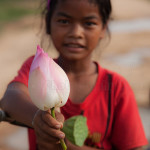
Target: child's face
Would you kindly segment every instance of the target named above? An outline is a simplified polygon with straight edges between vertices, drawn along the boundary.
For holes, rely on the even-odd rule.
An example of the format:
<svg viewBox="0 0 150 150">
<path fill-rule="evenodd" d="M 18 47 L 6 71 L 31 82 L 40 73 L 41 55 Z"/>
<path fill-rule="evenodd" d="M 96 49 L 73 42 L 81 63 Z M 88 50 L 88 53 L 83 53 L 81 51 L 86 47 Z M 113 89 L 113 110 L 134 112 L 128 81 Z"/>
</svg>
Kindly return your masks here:
<svg viewBox="0 0 150 150">
<path fill-rule="evenodd" d="M 62 1 L 60 0 L 57 5 L 52 17 L 51 22 L 51 36 L 54 44 L 61 56 L 70 60 L 84 59 L 85 57 L 90 56 L 92 51 L 97 45 L 99 41 L 99 40 L 103 38 L 105 32 L 105 28 L 103 28 L 103 23 L 102 25 L 101 17 L 99 14 L 99 10 L 97 6 L 93 3 L 91 3 L 87 0 L 68 0 Z"/>
</svg>

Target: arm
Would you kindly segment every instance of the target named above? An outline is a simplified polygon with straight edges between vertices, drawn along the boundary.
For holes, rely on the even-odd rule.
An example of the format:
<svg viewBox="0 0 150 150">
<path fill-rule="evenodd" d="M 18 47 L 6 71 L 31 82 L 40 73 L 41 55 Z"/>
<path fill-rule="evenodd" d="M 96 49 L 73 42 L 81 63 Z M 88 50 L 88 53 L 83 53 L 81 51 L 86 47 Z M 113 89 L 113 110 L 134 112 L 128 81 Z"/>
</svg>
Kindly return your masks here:
<svg viewBox="0 0 150 150">
<path fill-rule="evenodd" d="M 0 107 L 13 119 L 14 119 L 19 122 L 34 128 L 35 134 L 36 134 L 36 138 L 39 149 L 40 150 L 49 149 L 47 148 L 55 149 L 59 149 L 59 145 L 55 143 L 57 143 L 59 139 L 64 138 L 64 136 L 63 137 L 59 135 L 64 135 L 59 129 L 62 127 L 58 121 L 53 119 L 50 114 L 50 113 L 39 110 L 33 105 L 29 96 L 28 89 L 24 84 L 18 82 L 14 82 L 9 85 L 3 97 L 0 102 Z M 60 120 L 59 120 L 59 121 L 63 122 Z M 57 126 L 58 124 L 59 126 L 59 127 Z"/>
<path fill-rule="evenodd" d="M 1 107 L 11 118 L 16 120 L 17 121 L 27 125 L 31 127 L 32 127 L 32 122 L 34 115 L 37 110 L 37 108 L 32 104 L 29 96 L 28 89 L 24 84 L 18 82 L 14 82 L 9 85 L 1 101 L 0 100 L 0 105 Z"/>
</svg>

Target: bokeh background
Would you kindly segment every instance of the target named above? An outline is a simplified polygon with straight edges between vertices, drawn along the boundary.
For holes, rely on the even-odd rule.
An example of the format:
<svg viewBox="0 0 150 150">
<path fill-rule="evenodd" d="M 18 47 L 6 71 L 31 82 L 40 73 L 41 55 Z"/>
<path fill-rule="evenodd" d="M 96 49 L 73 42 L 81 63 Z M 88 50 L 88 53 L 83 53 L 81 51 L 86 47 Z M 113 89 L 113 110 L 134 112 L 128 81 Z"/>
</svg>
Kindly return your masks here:
<svg viewBox="0 0 150 150">
<path fill-rule="evenodd" d="M 110 40 L 108 36 L 103 40 L 101 44 L 95 51 L 93 58 L 97 60 L 102 66 L 119 73 L 127 79 L 131 86 L 135 94 L 141 117 L 146 135 L 150 143 L 150 72 L 150 0 L 112 0 L 113 9 L 112 18 L 109 24 L 111 35 Z M 44 24 L 40 22 L 42 22 L 41 15 L 40 16 L 41 8 L 41 4 L 40 0 L 0 0 L 0 98 L 2 97 L 7 86 L 9 82 L 13 79 L 24 60 L 35 53 L 37 44 L 41 44 L 42 40 L 42 47 L 48 52 L 51 57 L 57 57 L 57 54 L 53 47 L 49 45 L 49 37 L 44 36 L 43 31 Z M 22 128 L 5 123 L 0 123 L 0 150 L 28 150 L 27 132 L 26 128 Z M 149 149 L 146 146 L 145 149 Z"/>
</svg>

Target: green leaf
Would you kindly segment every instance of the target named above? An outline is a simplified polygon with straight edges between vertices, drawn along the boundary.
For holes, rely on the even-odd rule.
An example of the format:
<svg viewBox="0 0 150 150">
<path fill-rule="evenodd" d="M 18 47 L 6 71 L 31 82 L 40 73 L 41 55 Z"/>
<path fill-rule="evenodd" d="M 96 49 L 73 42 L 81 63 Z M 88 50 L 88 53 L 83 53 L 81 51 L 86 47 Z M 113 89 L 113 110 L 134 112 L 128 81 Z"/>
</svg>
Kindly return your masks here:
<svg viewBox="0 0 150 150">
<path fill-rule="evenodd" d="M 75 145 L 79 146 L 83 146 L 86 139 L 88 135 L 88 132 L 87 121 L 86 117 L 82 116 L 78 115 L 80 116 L 75 116 L 68 119 L 64 122 L 64 124 L 63 129 L 62 129 L 66 136 L 69 141 Z"/>
</svg>

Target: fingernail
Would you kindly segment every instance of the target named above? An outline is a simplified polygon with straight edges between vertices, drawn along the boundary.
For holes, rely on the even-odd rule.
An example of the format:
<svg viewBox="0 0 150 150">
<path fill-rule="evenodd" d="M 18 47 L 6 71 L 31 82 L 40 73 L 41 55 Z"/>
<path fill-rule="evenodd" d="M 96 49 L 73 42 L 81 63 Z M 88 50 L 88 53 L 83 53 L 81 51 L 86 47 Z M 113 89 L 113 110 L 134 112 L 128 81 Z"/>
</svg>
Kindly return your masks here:
<svg viewBox="0 0 150 150">
<path fill-rule="evenodd" d="M 62 140 L 65 136 L 64 134 L 59 134 L 59 136 Z"/>
<path fill-rule="evenodd" d="M 61 128 L 61 124 L 60 126 L 59 124 L 55 126 L 56 128 L 60 129 Z"/>
<path fill-rule="evenodd" d="M 62 130 L 63 126 L 63 123 L 60 123 L 60 127 Z"/>
</svg>

